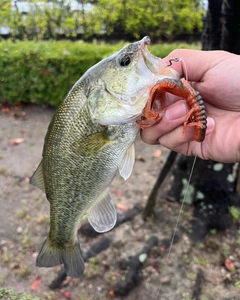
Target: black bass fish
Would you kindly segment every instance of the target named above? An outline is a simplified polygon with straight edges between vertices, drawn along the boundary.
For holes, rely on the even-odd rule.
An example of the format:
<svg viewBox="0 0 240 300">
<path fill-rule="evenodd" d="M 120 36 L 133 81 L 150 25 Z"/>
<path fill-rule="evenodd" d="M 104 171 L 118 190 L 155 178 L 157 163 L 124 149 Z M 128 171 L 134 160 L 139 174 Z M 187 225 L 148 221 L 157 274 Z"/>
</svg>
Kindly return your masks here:
<svg viewBox="0 0 240 300">
<path fill-rule="evenodd" d="M 50 232 L 37 258 L 36 265 L 40 267 L 51 267 L 56 265 L 63 264 L 67 274 L 72 277 L 80 277 L 84 271 L 84 262 L 77 236 L 78 226 L 84 214 L 86 214 L 90 223 L 96 231 L 102 232 L 108 231 L 113 228 L 116 222 L 116 211 L 108 188 L 117 171 L 126 180 L 131 174 L 135 159 L 134 141 L 140 128 L 135 121 L 142 117 L 142 112 L 150 96 L 150 89 L 165 77 L 177 78 L 177 74 L 170 68 L 166 68 L 161 59 L 154 56 L 148 51 L 147 46 L 150 42 L 150 37 L 145 37 L 141 40 L 128 45 L 109 57 L 104 59 L 92 67 L 78 80 L 56 112 L 49 126 L 45 141 L 41 163 L 31 178 L 30 182 L 44 191 L 50 204 Z"/>
</svg>

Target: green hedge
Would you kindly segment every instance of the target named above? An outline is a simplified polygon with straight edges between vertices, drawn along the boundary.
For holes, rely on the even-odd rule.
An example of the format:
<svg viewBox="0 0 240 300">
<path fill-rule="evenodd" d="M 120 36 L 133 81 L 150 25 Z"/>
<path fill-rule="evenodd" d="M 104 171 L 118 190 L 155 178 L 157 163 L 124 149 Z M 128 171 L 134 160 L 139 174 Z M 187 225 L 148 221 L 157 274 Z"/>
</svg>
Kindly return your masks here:
<svg viewBox="0 0 240 300">
<path fill-rule="evenodd" d="M 119 43 L 114 45 L 100 44 L 94 43 L 90 44 L 82 42 L 70 42 L 66 41 L 56 42 L 32 42 L 30 41 L 13 43 L 8 41 L 4 41 L 0 43 L 0 102 L 7 102 L 12 104 L 25 103 L 47 104 L 54 106 L 58 106 L 64 98 L 69 90 L 87 69 L 103 58 L 113 53 L 122 47 L 125 44 Z M 169 45 L 157 45 L 151 46 L 152 53 L 163 58 L 173 49 L 179 47 L 176 43 Z"/>
<path fill-rule="evenodd" d="M 5 300 L 40 300 L 40 298 L 31 296 L 31 295 L 24 294 L 15 292 L 12 290 L 5 288 L 0 288 L 0 299 Z"/>
</svg>

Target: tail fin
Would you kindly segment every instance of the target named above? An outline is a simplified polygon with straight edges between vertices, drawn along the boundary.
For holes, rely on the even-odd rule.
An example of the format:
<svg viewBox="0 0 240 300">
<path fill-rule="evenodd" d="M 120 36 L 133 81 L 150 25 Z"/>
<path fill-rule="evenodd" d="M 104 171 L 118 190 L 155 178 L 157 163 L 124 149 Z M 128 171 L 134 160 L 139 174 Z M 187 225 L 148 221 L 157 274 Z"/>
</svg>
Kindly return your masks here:
<svg viewBox="0 0 240 300">
<path fill-rule="evenodd" d="M 53 247 L 50 243 L 48 238 L 44 243 L 40 251 L 36 261 L 36 266 L 41 267 L 52 267 L 60 264 L 64 264 L 64 267 L 66 272 L 68 276 L 75 278 L 81 277 L 83 275 L 84 269 L 84 262 L 81 251 L 80 246 L 78 242 L 71 248 L 63 248 Z"/>
</svg>

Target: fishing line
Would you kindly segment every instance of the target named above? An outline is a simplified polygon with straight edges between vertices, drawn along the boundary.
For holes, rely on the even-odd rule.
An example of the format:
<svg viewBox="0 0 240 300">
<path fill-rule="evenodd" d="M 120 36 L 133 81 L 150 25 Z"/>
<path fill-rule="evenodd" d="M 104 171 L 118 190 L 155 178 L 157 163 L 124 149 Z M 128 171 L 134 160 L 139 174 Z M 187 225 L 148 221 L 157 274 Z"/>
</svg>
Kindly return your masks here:
<svg viewBox="0 0 240 300">
<path fill-rule="evenodd" d="M 169 248 L 165 262 L 164 267 L 166 267 L 169 259 L 172 248 L 176 234 L 177 230 L 181 215 L 182 215 L 183 210 L 183 206 L 184 204 L 188 193 L 190 182 L 192 178 L 193 171 L 195 166 L 197 156 L 194 156 L 194 160 L 192 165 L 189 177 L 186 188 L 180 208 L 177 220 L 173 233 Z M 160 296 L 161 289 L 162 287 L 163 279 L 162 279 L 161 278 L 159 289 L 158 287 L 157 294 L 157 298 L 156 296 L 155 300 L 160 300 L 159 296 Z M 162 277 L 163 278 L 163 275 Z"/>
<path fill-rule="evenodd" d="M 172 58 L 170 59 L 169 60 L 169 64 L 166 66 L 168 67 L 172 66 L 173 62 L 181 62 L 182 64 L 183 72 L 183 76 L 188 82 L 188 76 L 186 64 L 184 60 L 185 59 L 179 58 Z"/>
<path fill-rule="evenodd" d="M 173 233 L 170 244 L 169 248 L 165 262 L 164 267 L 166 267 L 170 256 L 174 241 L 178 227 L 183 210 L 183 208 L 186 198 L 188 194 L 190 182 L 191 182 L 192 176 L 196 161 L 197 156 L 194 156 L 194 158 L 193 163 L 191 168 L 189 177 L 185 191 L 183 198 L 181 202 L 180 208 L 176 223 L 174 228 Z M 179 58 L 171 58 L 173 59 L 169 59 L 169 64 L 166 66 L 168 67 L 172 66 L 173 62 L 182 62 L 183 76 L 188 82 L 188 74 L 186 64 L 184 60 L 185 59 Z M 155 299 L 156 300 L 160 300 L 160 294 L 163 282 L 163 276 L 162 276 L 159 287 L 157 291 L 157 295 Z"/>
</svg>

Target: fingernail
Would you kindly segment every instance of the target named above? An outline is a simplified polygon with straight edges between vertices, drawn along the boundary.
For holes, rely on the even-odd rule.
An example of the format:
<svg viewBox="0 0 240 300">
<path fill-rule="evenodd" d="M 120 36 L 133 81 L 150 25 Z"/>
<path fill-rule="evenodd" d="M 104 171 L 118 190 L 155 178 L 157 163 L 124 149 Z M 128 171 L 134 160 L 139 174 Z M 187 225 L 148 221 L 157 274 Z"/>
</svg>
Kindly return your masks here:
<svg viewBox="0 0 240 300">
<path fill-rule="evenodd" d="M 211 117 L 207 117 L 207 134 L 212 132 L 214 130 L 215 126 L 215 120 Z"/>
<path fill-rule="evenodd" d="M 183 101 L 179 101 L 170 106 L 166 110 L 165 114 L 165 118 L 169 120 L 174 120 L 185 116 L 187 112 L 187 108 L 186 103 L 183 99 Z"/>
</svg>

